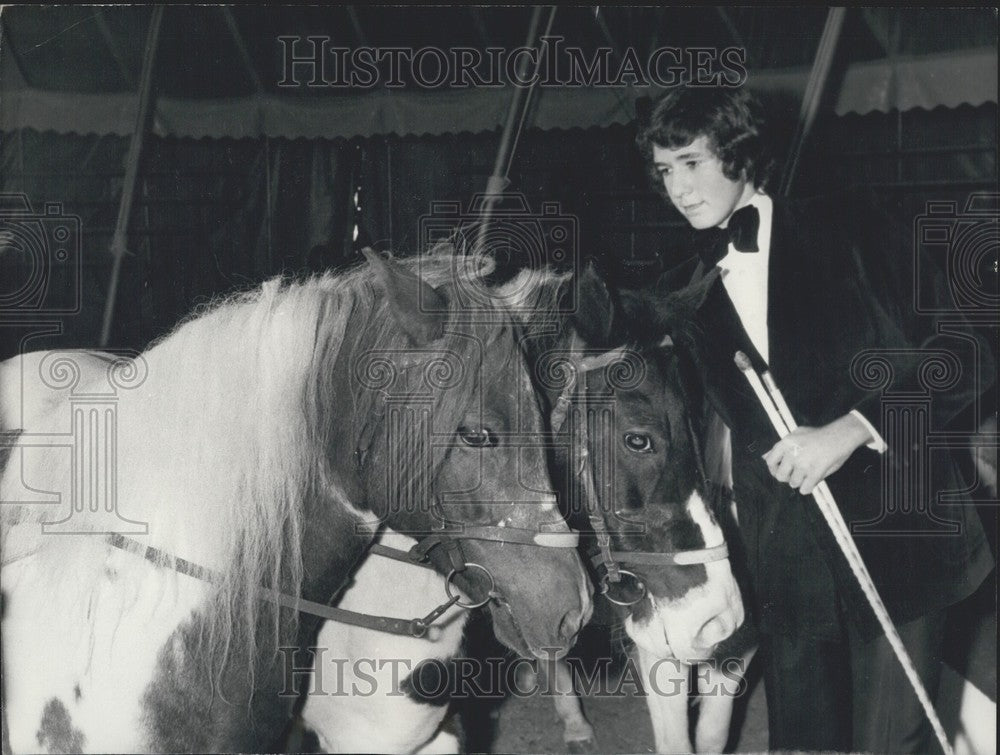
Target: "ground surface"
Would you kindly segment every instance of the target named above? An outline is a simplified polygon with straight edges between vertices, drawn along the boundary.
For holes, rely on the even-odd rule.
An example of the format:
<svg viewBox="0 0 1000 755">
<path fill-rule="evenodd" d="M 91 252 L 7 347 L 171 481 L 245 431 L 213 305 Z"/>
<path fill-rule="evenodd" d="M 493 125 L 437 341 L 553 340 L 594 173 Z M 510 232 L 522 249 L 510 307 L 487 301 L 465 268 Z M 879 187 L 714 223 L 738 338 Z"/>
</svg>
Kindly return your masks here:
<svg viewBox="0 0 1000 755">
<path fill-rule="evenodd" d="M 510 697 L 500 706 L 496 738 L 491 747 L 493 753 L 561 753 L 567 750 L 562 738 L 562 727 L 551 699 Z M 584 699 L 584 710 L 596 734 L 596 751 L 600 753 L 653 753 L 653 735 L 645 700 L 632 694 L 620 696 L 592 695 Z M 762 684 L 757 681 L 746 692 L 744 718 L 734 722 L 735 752 L 764 752 L 767 748 L 766 703 Z"/>
<path fill-rule="evenodd" d="M 589 627 L 571 654 L 571 663 L 588 669 L 593 678 L 591 692 L 583 697 L 584 711 L 595 732 L 597 753 L 648 753 L 654 750 L 653 732 L 646 703 L 639 688 L 641 675 L 636 664 L 624 653 L 621 640 L 613 640 L 607 628 Z M 552 697 L 544 691 L 545 682 L 528 673 L 518 675 L 513 682 L 518 692 L 506 688 L 506 694 L 489 701 L 471 698 L 457 706 L 466 751 L 501 753 L 564 753 L 568 751 L 563 739 L 563 728 Z M 755 668 L 751 667 L 744 693 L 735 699 L 733 729 L 729 749 L 738 752 L 764 752 L 767 747 L 766 703 L 763 688 Z M 469 629 L 469 651 L 472 656 L 482 658 L 504 653 L 490 636 L 489 627 L 471 622 Z M 594 677 L 596 667 L 602 669 Z"/>
<path fill-rule="evenodd" d="M 945 664 L 937 710 L 950 736 L 958 729 L 958 707 L 966 678 L 993 701 L 993 708 L 984 712 L 991 720 L 965 721 L 965 727 L 974 727 L 979 742 L 995 742 L 996 723 L 997 657 L 996 581 L 994 575 L 969 599 L 951 610 L 945 644 Z M 596 735 L 596 753 L 653 753 L 653 734 L 645 701 L 637 694 L 635 685 L 623 681 L 624 662 L 620 643 L 613 649 L 606 628 L 585 634 L 572 654 L 581 664 L 593 664 L 596 659 L 617 659 L 607 670 L 604 688 L 584 697 L 583 707 Z M 464 709 L 462 724 L 469 736 L 465 739 L 468 752 L 517 753 L 566 753 L 562 725 L 551 698 L 538 694 L 527 696 L 509 695 L 486 704 L 479 702 Z M 740 753 L 767 752 L 767 703 L 757 664 L 750 667 L 746 692 L 736 699 L 728 751 Z M 519 688 L 532 690 L 531 678 Z M 997 752 L 986 744 L 984 752 Z"/>
</svg>

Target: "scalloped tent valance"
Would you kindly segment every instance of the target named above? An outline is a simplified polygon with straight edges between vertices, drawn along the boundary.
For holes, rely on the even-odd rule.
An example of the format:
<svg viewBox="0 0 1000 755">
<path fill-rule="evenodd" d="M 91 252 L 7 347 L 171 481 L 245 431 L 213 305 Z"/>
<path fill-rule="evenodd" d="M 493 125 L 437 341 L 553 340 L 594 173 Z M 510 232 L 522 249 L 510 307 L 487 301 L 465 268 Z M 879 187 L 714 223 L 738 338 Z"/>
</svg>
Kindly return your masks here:
<svg viewBox="0 0 1000 755">
<path fill-rule="evenodd" d="M 196 138 L 342 138 L 494 131 L 503 124 L 516 88 L 510 84 L 534 14 L 530 6 L 234 6 L 172 6 L 163 9 L 152 77 L 156 98 L 152 129 L 157 135 Z M 732 72 L 726 61 L 738 60 L 753 88 L 803 95 L 830 10 L 822 7 L 558 7 L 554 12 L 549 35 L 536 42 L 540 67 L 565 73 L 574 50 L 578 73 L 600 62 L 620 74 L 629 60 L 652 81 L 686 67 L 688 78 L 706 57 Z M 60 133 L 130 135 L 133 130 L 153 8 L 141 6 L 9 6 L 0 14 L 0 131 L 30 129 Z M 998 101 L 997 15 L 989 8 L 853 8 L 846 12 L 836 46 L 837 64 L 828 81 L 830 106 L 839 114 L 984 104 Z M 575 78 L 553 73 L 547 85 L 537 88 L 528 126 L 542 130 L 603 127 L 632 121 L 637 99 L 659 93 L 654 86 L 582 85 L 593 77 L 576 76 L 577 85 L 557 84 Z M 432 90 L 421 81 L 451 60 L 449 72 L 459 71 L 458 52 L 490 62 L 476 70 L 503 71 L 495 86 L 454 87 L 448 75 Z M 376 82 L 368 88 L 308 85 L 320 65 L 322 80 L 346 78 L 348 56 L 362 51 L 379 58 L 365 70 Z M 409 50 L 408 66 L 382 53 Z M 635 81 L 634 75 L 611 75 L 610 80 Z"/>
<path fill-rule="evenodd" d="M 500 94 L 494 89 L 412 91 L 384 89 L 351 95 L 306 98 L 267 94 L 217 99 L 181 99 L 161 96 L 156 103 L 153 132 L 161 136 L 200 138 L 345 138 L 390 135 L 399 136 L 491 131 L 500 127 L 507 112 L 510 88 Z M 998 101 L 997 49 L 979 49 L 953 53 L 856 63 L 847 68 L 834 103 L 837 115 L 980 104 Z M 0 53 L 3 88 L 0 94 L 0 131 L 28 128 L 61 133 L 130 135 L 134 127 L 138 96 L 130 93 L 88 94 L 48 91 L 27 86 L 10 56 Z M 629 123 L 634 117 L 636 99 L 658 94 L 659 87 L 580 87 L 539 89 L 533 125 L 542 130 L 599 127 Z M 780 90 L 799 95 L 804 91 L 809 72 L 806 68 L 751 72 L 748 85 L 763 90 Z"/>
</svg>

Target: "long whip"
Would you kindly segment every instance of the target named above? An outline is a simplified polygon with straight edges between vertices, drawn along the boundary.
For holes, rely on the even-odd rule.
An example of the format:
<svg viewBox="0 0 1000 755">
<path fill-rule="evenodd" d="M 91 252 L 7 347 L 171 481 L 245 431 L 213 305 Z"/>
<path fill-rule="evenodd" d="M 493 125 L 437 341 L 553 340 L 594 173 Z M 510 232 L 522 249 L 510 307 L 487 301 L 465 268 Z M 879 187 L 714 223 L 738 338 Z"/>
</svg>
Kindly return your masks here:
<svg viewBox="0 0 1000 755">
<path fill-rule="evenodd" d="M 945 755 L 953 755 L 953 751 L 927 692 L 893 623 L 830 490 L 825 481 L 821 481 L 814 489 L 812 494 L 872 609 L 911 685 L 932 727 Z M 749 359 L 741 350 L 735 353 L 735 362 L 746 378 L 781 439 L 787 435 L 798 426 L 786 402 L 769 372 L 765 372 L 762 379 L 753 368 Z"/>
</svg>

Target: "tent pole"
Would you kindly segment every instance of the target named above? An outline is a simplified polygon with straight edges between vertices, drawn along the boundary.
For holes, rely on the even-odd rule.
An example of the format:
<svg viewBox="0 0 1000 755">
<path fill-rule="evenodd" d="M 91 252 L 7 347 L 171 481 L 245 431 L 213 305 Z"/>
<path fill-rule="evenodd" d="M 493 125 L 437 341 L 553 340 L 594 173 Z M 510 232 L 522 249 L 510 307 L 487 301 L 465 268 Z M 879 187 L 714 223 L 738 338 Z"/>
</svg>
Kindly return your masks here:
<svg viewBox="0 0 1000 755">
<path fill-rule="evenodd" d="M 481 221 L 478 236 L 477 249 L 482 250 L 482 245 L 491 217 L 493 204 L 509 183 L 508 175 L 519 135 L 537 82 L 537 77 L 533 77 L 531 87 L 516 86 L 506 119 L 493 169 L 486 188 L 486 198 L 481 214 Z M 531 18 L 525 47 L 532 47 L 537 42 L 542 10 L 542 6 L 535 6 Z M 545 35 L 551 30 L 557 7 L 552 5 L 546 28 Z M 521 59 L 518 72 L 519 79 L 523 81 L 526 73 L 526 63 Z"/>
<path fill-rule="evenodd" d="M 788 195 L 797 170 L 802 148 L 810 132 L 823 96 L 843 23 L 845 7 L 831 7 L 829 11 L 805 92 L 795 133 L 781 182 L 779 193 L 784 196 Z"/>
<path fill-rule="evenodd" d="M 111 246 L 113 261 L 100 338 L 100 347 L 106 347 L 109 342 L 123 257 L 126 252 L 126 236 L 138 175 L 139 162 L 144 139 L 148 126 L 152 100 L 152 79 L 164 7 L 158 4 L 153 10 L 148 31 L 143 67 L 140 82 L 138 110 L 135 129 L 130 142 L 120 206 Z"/>
<path fill-rule="evenodd" d="M 526 106 L 528 97 L 533 90 L 535 82 L 533 81 L 532 86 L 527 88 L 519 86 L 515 87 L 512 100 L 508 112 L 494 166 L 487 189 L 487 194 L 491 195 L 501 191 L 505 188 L 509 166 L 515 140 L 515 127 L 521 113 Z M 536 6 L 533 10 L 525 47 L 530 47 L 536 42 L 542 7 Z M 518 74 L 522 81 L 526 66 L 522 64 L 519 68 Z"/>
</svg>

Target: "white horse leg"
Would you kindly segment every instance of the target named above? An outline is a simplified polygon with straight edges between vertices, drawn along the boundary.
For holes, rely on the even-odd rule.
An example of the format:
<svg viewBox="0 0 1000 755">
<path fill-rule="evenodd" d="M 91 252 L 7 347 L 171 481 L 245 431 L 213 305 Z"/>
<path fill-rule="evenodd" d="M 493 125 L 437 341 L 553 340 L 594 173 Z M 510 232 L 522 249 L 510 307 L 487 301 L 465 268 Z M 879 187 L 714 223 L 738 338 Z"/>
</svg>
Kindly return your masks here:
<svg viewBox="0 0 1000 755">
<path fill-rule="evenodd" d="M 699 714 L 695 730 L 695 751 L 701 753 L 722 753 L 729 738 L 734 702 L 742 681 L 756 648 L 752 648 L 743 654 L 740 665 L 725 665 L 725 671 L 716 663 L 704 664 L 697 675 L 697 681 L 699 697 Z"/>
<path fill-rule="evenodd" d="M 690 671 L 690 665 L 671 659 L 659 659 L 637 647 L 642 678 L 647 687 L 645 697 L 652 724 L 656 753 L 689 753 L 693 751 L 688 731 L 688 707 L 687 682 Z"/>
<path fill-rule="evenodd" d="M 956 736 L 954 748 L 956 755 L 995 755 L 997 751 L 997 704 L 969 682 L 965 682 L 963 686 L 962 700 L 959 715 L 960 729 Z"/>
<path fill-rule="evenodd" d="M 552 685 L 553 699 L 556 711 L 564 727 L 563 738 L 569 753 L 581 753 L 594 752 L 596 747 L 594 731 L 584 715 L 580 698 L 575 689 L 572 671 L 568 663 L 563 658 L 551 663 L 539 663 L 542 674 L 547 676 L 550 669 L 554 671 L 553 678 L 548 679 Z"/>
<path fill-rule="evenodd" d="M 719 687 L 721 681 L 721 672 L 710 664 L 700 664 L 696 674 L 699 699 L 699 711 L 695 731 L 695 751 L 701 753 L 722 753 L 728 740 L 733 707 L 733 698 L 722 692 Z"/>
</svg>

